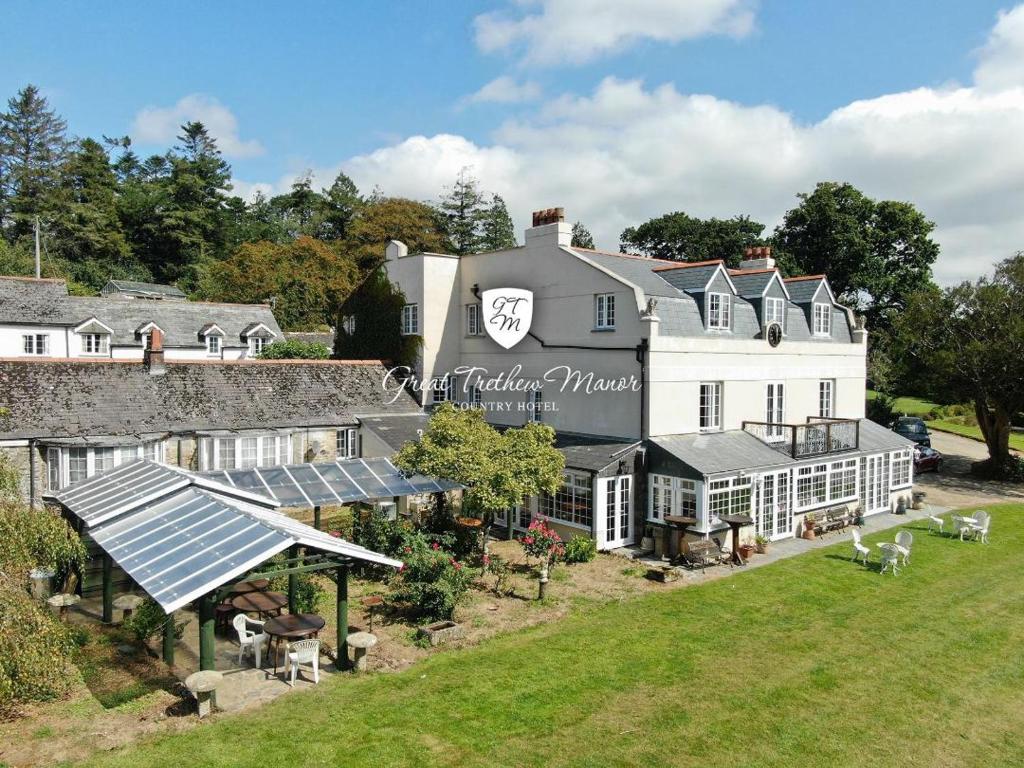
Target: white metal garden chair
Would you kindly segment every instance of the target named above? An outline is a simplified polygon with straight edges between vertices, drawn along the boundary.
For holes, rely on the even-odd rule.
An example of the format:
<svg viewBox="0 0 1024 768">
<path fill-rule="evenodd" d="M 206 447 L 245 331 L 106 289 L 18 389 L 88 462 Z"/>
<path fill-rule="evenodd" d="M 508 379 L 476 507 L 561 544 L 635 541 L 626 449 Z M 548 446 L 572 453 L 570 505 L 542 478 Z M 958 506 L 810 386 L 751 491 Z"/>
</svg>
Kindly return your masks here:
<svg viewBox="0 0 1024 768">
<path fill-rule="evenodd" d="M 986 544 L 988 543 L 988 534 L 991 521 L 991 515 L 986 511 L 982 510 L 975 513 L 975 523 L 970 525 L 971 533 L 975 539 L 979 539 Z"/>
<path fill-rule="evenodd" d="M 903 564 L 904 566 L 908 565 L 913 541 L 913 537 L 910 531 L 900 530 L 895 537 L 895 544 L 903 548 Z"/>
<path fill-rule="evenodd" d="M 881 551 L 881 564 L 880 573 L 884 574 L 886 569 L 890 569 L 894 576 L 899 573 L 899 563 L 900 553 L 895 544 L 887 543 L 883 543 L 878 545 Z"/>
<path fill-rule="evenodd" d="M 952 515 L 951 520 L 953 527 L 953 535 L 958 536 L 962 542 L 965 536 L 972 533 L 971 527 L 974 521 L 970 518 L 958 515 Z"/>
<path fill-rule="evenodd" d="M 858 529 L 854 528 L 852 532 L 854 551 L 853 561 L 856 562 L 860 556 L 861 557 L 865 566 L 869 565 L 868 564 L 870 549 L 862 543 L 861 533 Z"/>
<path fill-rule="evenodd" d="M 255 631 L 249 627 L 255 626 L 262 629 L 264 622 L 251 619 L 243 614 L 239 614 L 234 617 L 232 624 L 238 635 L 239 646 L 238 665 L 242 664 L 243 656 L 247 649 L 252 651 L 257 669 L 261 666 L 262 650 L 269 637 L 261 631 Z"/>
<path fill-rule="evenodd" d="M 930 506 L 928 508 L 928 528 L 929 532 L 937 529 L 941 536 L 944 532 L 944 526 L 945 520 L 940 516 L 933 513 Z"/>
<path fill-rule="evenodd" d="M 286 655 L 285 670 L 286 676 L 290 675 L 290 685 L 294 686 L 297 676 L 299 664 L 311 665 L 314 683 L 319 684 L 319 669 L 320 641 L 316 639 L 306 639 L 289 644 Z"/>
</svg>

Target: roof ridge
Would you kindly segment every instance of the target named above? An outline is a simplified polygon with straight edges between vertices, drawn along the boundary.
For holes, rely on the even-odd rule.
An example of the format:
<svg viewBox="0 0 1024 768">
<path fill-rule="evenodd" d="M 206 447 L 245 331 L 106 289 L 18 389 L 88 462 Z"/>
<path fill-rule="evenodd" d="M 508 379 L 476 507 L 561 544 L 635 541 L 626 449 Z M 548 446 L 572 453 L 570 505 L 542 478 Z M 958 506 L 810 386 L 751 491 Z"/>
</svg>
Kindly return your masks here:
<svg viewBox="0 0 1024 768">
<path fill-rule="evenodd" d="M 585 248 L 577 246 L 570 246 L 571 249 L 580 251 L 630 259 L 670 264 L 678 263 L 675 260 L 644 256 L 639 254 L 626 253 L 620 252 L 617 253 L 595 249 Z"/>
<path fill-rule="evenodd" d="M 676 264 L 671 266 L 657 267 L 652 270 L 656 272 L 669 271 L 677 269 L 683 269 L 687 268 L 717 265 L 724 265 L 724 259 L 715 259 L 698 262 L 688 262 Z"/>
<path fill-rule="evenodd" d="M 790 282 L 803 281 L 817 279 L 827 279 L 825 274 L 816 274 L 814 275 L 808 275 L 792 277 L 788 278 L 783 278 L 784 282 Z"/>
</svg>

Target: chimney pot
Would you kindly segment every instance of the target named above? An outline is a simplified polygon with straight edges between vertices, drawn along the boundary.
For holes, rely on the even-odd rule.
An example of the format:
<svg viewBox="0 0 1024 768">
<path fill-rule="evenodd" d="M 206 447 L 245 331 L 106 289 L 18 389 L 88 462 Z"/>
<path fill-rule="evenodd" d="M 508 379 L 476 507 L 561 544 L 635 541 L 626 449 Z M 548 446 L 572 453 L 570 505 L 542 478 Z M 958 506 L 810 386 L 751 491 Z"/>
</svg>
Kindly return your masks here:
<svg viewBox="0 0 1024 768">
<path fill-rule="evenodd" d="M 155 328 L 151 332 L 149 338 L 149 345 L 144 351 L 144 366 L 151 375 L 161 375 L 165 373 L 163 343 L 163 334 L 159 329 Z"/>
<path fill-rule="evenodd" d="M 532 215 L 532 226 L 536 227 L 564 221 L 564 208 L 560 207 L 534 211 Z"/>
</svg>

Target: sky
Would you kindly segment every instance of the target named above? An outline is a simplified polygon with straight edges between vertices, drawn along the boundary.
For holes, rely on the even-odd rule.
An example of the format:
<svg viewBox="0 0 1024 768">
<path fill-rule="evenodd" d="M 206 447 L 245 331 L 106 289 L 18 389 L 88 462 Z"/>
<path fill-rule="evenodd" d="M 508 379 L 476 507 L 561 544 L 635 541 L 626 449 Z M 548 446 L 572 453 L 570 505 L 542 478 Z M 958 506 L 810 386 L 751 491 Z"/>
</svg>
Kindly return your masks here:
<svg viewBox="0 0 1024 768">
<path fill-rule="evenodd" d="M 364 190 L 434 201 L 465 167 L 471 168 L 485 190 L 503 195 L 521 232 L 534 209 L 563 206 L 569 219 L 585 222 L 600 247 L 617 251 L 621 229 L 673 210 L 703 217 L 747 214 L 771 228 L 820 180 L 849 181 L 874 198 L 913 201 L 934 223 L 942 252 L 934 274 L 944 285 L 976 277 L 1024 246 L 1024 6 L 980 0 L 502 0 L 441 3 L 427 0 L 261 3 L 229 1 L 162 4 L 96 0 L 90 3 L 0 0 L 0 96 L 7 98 L 29 82 L 39 86 L 76 136 L 130 135 L 139 154 L 166 151 L 184 120 L 206 122 L 233 168 L 234 189 L 243 196 L 284 191 L 306 171 L 323 187 L 342 169 Z"/>
</svg>

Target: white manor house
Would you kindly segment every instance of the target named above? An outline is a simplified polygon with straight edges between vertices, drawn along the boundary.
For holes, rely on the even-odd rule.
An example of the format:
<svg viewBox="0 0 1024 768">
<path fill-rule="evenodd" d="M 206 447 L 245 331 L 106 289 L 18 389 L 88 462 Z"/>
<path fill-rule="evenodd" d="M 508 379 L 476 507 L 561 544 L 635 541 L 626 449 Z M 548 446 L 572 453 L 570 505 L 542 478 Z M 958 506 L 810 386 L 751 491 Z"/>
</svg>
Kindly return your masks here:
<svg viewBox="0 0 1024 768">
<path fill-rule="evenodd" d="M 742 535 L 779 539 L 799 535 L 804 515 L 841 506 L 869 515 L 894 509 L 901 498 L 910 503 L 913 470 L 911 442 L 864 418 L 867 331 L 850 310 L 838 304 L 824 274 L 782 279 L 767 248 L 749 249 L 740 269 L 730 270 L 721 261 L 682 263 L 571 247 L 571 228 L 558 208 L 535 213 L 523 247 L 461 256 L 431 253 L 409 254 L 403 244 L 393 240 L 386 249 L 386 274 L 404 294 L 403 332 L 423 338 L 416 376 L 438 385 L 421 393 L 424 409 L 448 399 L 485 408 L 490 423 L 515 426 L 533 418 L 551 425 L 566 459 L 565 486 L 552 497 L 529 499 L 521 509 L 509 510 L 512 527 L 524 528 L 534 514 L 545 515 L 567 534 L 585 532 L 604 550 L 637 543 L 645 533 L 657 535 L 664 515 L 696 516 L 695 536 L 719 536 L 728 529 L 719 516 L 746 512 L 756 521 Z M 507 350 L 486 335 L 482 292 L 507 287 L 532 291 L 532 324 L 526 337 Z M 586 381 L 631 381 L 625 391 L 587 391 Z M 509 377 L 531 384 L 523 390 L 507 386 Z"/>
</svg>

